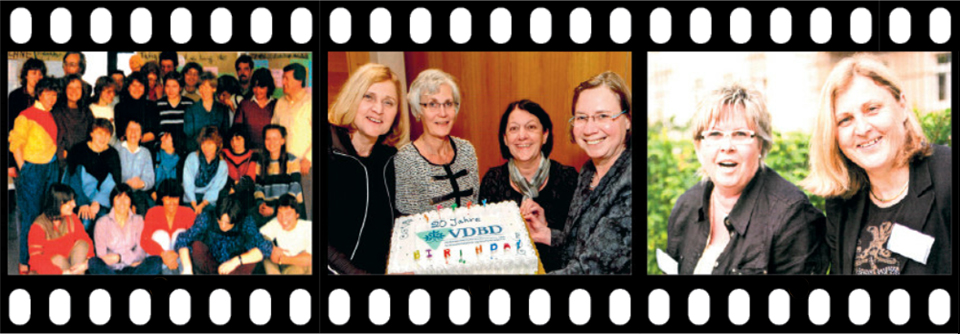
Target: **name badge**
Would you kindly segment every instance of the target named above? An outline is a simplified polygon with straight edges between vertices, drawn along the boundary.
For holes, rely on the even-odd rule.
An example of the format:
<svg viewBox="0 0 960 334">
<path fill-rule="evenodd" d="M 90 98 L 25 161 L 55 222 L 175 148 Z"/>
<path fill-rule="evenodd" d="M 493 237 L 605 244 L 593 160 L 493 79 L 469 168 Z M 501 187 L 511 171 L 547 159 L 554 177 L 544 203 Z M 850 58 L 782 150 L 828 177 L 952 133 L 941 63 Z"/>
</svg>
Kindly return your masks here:
<svg viewBox="0 0 960 334">
<path fill-rule="evenodd" d="M 894 223 L 887 245 L 887 249 L 917 262 L 925 264 L 932 248 L 935 238 L 899 224 Z"/>
<path fill-rule="evenodd" d="M 664 274 L 669 275 L 678 275 L 678 262 L 665 252 L 658 248 L 656 251 L 656 256 L 659 267 Z"/>
</svg>

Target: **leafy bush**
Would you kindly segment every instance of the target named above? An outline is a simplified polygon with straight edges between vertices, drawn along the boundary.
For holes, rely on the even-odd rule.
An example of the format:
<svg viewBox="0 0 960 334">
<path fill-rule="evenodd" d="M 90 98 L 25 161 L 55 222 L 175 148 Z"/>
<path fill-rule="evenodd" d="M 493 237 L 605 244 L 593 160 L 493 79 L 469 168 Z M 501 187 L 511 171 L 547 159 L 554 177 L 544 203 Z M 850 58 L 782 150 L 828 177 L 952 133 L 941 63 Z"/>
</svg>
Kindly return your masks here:
<svg viewBox="0 0 960 334">
<path fill-rule="evenodd" d="M 657 248 L 666 250 L 667 240 L 667 224 L 671 211 L 680 195 L 700 181 L 696 171 L 700 167 L 687 126 L 676 126 L 671 119 L 665 122 L 657 122 L 648 127 L 647 142 L 647 274 L 656 275 L 662 274 L 657 265 L 655 256 Z M 792 183 L 797 184 L 809 174 L 808 160 L 809 142 L 809 134 L 797 132 L 784 133 L 774 132 L 774 144 L 764 162 L 771 168 Z M 951 146 L 951 109 L 940 112 L 932 112 L 918 117 L 930 142 L 937 144 Z M 806 193 L 814 206 L 823 211 L 825 202 L 823 198 Z"/>
</svg>

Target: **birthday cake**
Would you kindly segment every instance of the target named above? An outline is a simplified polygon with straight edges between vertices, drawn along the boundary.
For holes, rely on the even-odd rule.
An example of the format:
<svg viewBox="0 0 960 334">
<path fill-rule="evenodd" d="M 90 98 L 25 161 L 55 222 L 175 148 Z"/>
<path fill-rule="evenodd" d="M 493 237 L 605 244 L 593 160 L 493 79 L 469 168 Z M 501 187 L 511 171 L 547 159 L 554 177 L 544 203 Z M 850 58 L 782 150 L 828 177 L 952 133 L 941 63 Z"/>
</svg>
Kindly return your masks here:
<svg viewBox="0 0 960 334">
<path fill-rule="evenodd" d="M 518 207 L 514 201 L 505 201 L 495 204 L 471 205 L 461 208 L 446 208 L 398 218 L 395 222 L 391 241 L 387 273 L 442 274 L 470 274 L 491 275 L 502 274 L 517 275 L 536 274 L 539 261 Z"/>
</svg>

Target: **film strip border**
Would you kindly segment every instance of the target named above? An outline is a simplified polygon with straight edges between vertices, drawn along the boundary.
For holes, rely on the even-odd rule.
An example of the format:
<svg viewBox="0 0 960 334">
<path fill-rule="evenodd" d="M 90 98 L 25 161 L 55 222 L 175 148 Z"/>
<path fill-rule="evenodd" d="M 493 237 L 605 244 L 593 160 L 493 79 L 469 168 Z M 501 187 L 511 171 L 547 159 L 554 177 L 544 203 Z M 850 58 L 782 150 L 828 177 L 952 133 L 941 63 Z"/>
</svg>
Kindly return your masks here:
<svg viewBox="0 0 960 334">
<path fill-rule="evenodd" d="M 635 276 L 627 278 L 563 277 L 539 281 L 516 277 L 436 279 L 324 277 L 322 308 L 331 310 L 321 326 L 326 330 L 369 331 L 469 330 L 594 331 L 737 332 L 745 330 L 814 332 L 829 328 L 833 331 L 952 331 L 956 329 L 956 274 L 950 276 L 880 278 L 865 284 L 850 277 L 667 277 Z M 320 8 L 330 34 L 323 34 L 322 51 L 633 51 L 639 65 L 645 63 L 647 51 L 890 51 L 949 50 L 956 29 L 944 3 L 810 2 L 744 3 L 737 2 L 623 3 L 619 2 L 565 3 L 467 3 L 403 4 L 378 2 L 358 4 L 326 3 Z M 646 104 L 646 96 L 635 93 L 635 103 Z M 646 90 L 646 83 L 634 83 L 634 92 Z"/>
<path fill-rule="evenodd" d="M 491 37 L 490 41 L 486 41 L 482 38 L 480 38 L 480 41 L 475 44 L 472 42 L 468 42 L 467 44 L 471 49 L 475 48 L 479 49 L 481 48 L 486 49 L 486 47 L 495 46 L 500 46 L 503 50 L 510 49 L 528 49 L 535 46 L 529 46 L 530 43 L 526 43 L 526 39 L 520 37 L 508 40 L 509 41 L 505 43 L 497 43 Z M 705 43 L 701 44 L 695 44 L 695 42 L 689 41 L 685 41 L 685 39 L 679 37 L 676 39 L 671 39 L 669 40 L 679 41 L 675 44 L 672 42 L 668 42 L 664 44 L 656 44 L 661 46 L 672 50 L 689 48 L 692 50 L 698 47 L 709 46 L 718 49 L 727 49 L 731 47 L 728 43 L 720 42 L 714 42 L 717 40 L 713 38 L 714 43 L 709 41 Z M 839 47 L 848 44 L 845 42 L 834 42 L 838 39 L 832 39 L 826 43 L 820 44 L 815 44 L 814 40 L 812 37 L 808 40 L 801 36 L 797 38 L 801 39 L 798 46 L 792 42 L 789 42 L 785 44 L 777 44 L 781 47 L 788 49 L 817 49 L 830 48 L 830 44 L 835 47 Z M 631 42 L 629 38 L 622 43 L 621 43 L 613 38 L 615 37 L 611 37 L 611 41 L 614 43 L 606 42 L 589 42 L 583 43 L 589 46 L 597 45 L 595 46 L 599 48 L 601 47 L 605 49 L 617 45 L 621 45 L 622 49 L 628 50 L 630 49 L 622 46 L 625 44 L 630 44 L 636 42 Z M 559 37 L 550 41 L 544 44 L 540 44 L 539 46 L 545 45 L 547 49 L 553 49 L 557 50 L 564 49 L 569 49 L 565 47 L 564 48 L 564 44 L 575 45 L 582 45 L 575 42 L 573 42 L 573 38 L 571 38 L 570 42 L 564 43 Z M 351 48 L 362 48 L 365 43 L 370 43 L 370 46 L 381 46 L 402 45 L 405 43 L 393 42 L 389 42 L 382 44 L 374 43 L 372 37 L 370 42 L 366 42 L 361 39 L 358 46 L 351 42 L 345 44 Z M 674 36 L 684 36 L 684 27 L 683 22 L 679 23 L 676 21 L 671 21 L 671 26 Z M 881 37 L 875 37 L 879 35 L 882 36 L 882 34 L 873 33 L 866 43 L 861 44 L 869 45 L 873 45 L 875 43 L 878 45 L 884 45 L 888 44 L 893 45 L 897 44 L 884 43 L 878 40 L 881 40 L 885 38 Z M 908 45 L 908 50 L 910 47 L 919 48 L 923 49 L 934 46 L 930 43 L 934 40 L 931 37 L 931 41 L 926 41 L 916 42 L 911 45 L 911 42 L 903 43 Z M 443 49 L 447 47 L 459 45 L 461 44 L 455 44 L 445 45 L 441 37 L 441 41 L 436 43 L 432 42 L 427 42 L 427 46 L 432 49 Z M 812 10 L 809 10 L 812 5 L 800 5 L 786 4 L 783 6 L 778 6 L 778 8 L 782 7 L 791 8 L 795 8 L 800 7 L 799 12 L 806 12 L 808 11 L 812 13 Z M 591 21 L 590 25 L 593 31 L 604 31 L 601 29 L 604 26 L 601 17 L 600 19 Z M 761 48 L 765 45 L 770 46 L 769 42 L 755 42 L 758 44 L 751 44 L 747 42 L 744 47 L 748 48 L 752 47 Z M 690 6 L 683 5 L 684 9 L 673 8 L 669 5 L 665 7 L 669 11 L 673 10 L 672 13 L 683 13 L 687 11 L 686 7 Z M 809 25 L 805 25 L 801 22 L 791 25 L 794 31 L 803 31 L 802 28 L 809 27 Z M 674 312 L 669 313 L 672 314 L 682 314 L 682 312 L 677 312 L 678 310 L 682 310 L 682 308 L 677 308 L 676 303 L 672 303 L 667 309 Z M 643 8 L 638 9 L 638 5 L 629 5 L 624 8 L 628 8 L 628 12 L 644 12 Z M 677 328 L 670 326 L 676 324 L 675 322 L 671 321 L 666 321 L 662 323 L 667 327 L 659 327 L 660 329 L 673 330 L 671 328 Z M 634 292 L 633 295 L 636 296 L 642 296 L 647 290 L 643 290 L 629 289 L 623 291 L 629 291 Z M 328 292 L 339 291 L 343 290 L 328 290 L 325 288 L 325 293 L 322 297 L 329 297 L 333 298 L 334 293 L 326 293 Z M 363 26 L 358 26 L 354 33 L 358 36 L 362 36 Z M 474 31 L 482 31 L 483 23 L 478 22 L 477 26 L 474 26 Z M 636 27 L 632 27 L 634 32 L 633 36 L 637 36 L 636 30 L 644 30 L 641 25 Z M 641 316 L 639 319 L 631 318 L 633 321 L 637 321 L 641 323 L 645 323 L 642 318 L 643 313 L 637 313 Z M 563 28 L 562 23 L 557 22 L 555 30 L 564 31 L 559 28 Z M 715 5 L 705 4 L 704 6 L 707 8 L 713 9 L 717 6 L 723 6 L 721 5 Z M 916 21 L 912 21 L 910 25 L 912 27 L 922 26 Z M 949 319 L 944 325 L 949 327 L 950 323 L 955 323 L 955 319 Z M 755 30 L 754 34 L 758 35 L 762 35 L 763 29 L 759 28 L 758 30 Z M 650 296 L 652 296 L 660 291 L 664 291 L 659 289 L 650 291 Z M 716 298 L 708 304 L 712 306 L 717 305 L 722 305 L 715 301 Z M 652 315 L 650 321 L 650 322 L 657 326 L 659 320 L 654 320 Z M 719 20 L 723 20 L 721 18 L 716 21 L 712 21 L 711 27 L 717 26 Z M 479 12 L 483 13 L 485 10 L 484 6 L 480 6 L 479 10 L 473 12 Z M 503 324 L 512 324 L 516 321 L 523 322 L 522 318 L 521 320 L 508 321 Z M 356 301 L 355 303 L 348 309 L 355 310 L 359 307 L 353 306 L 353 305 L 357 305 Z M 955 301 L 949 301 L 949 296 L 947 296 L 948 300 L 948 305 L 954 305 Z M 714 325 L 714 320 L 706 322 L 706 325 Z M 589 325 L 593 324 L 593 321 L 588 321 L 582 325 Z M 596 10 L 594 6 L 591 5 L 589 11 L 593 11 Z M 643 45 L 639 47 L 646 49 L 651 45 Z M 563 8 L 559 9 L 556 9 L 556 12 L 563 12 Z M 873 48 L 867 48 L 857 48 L 857 50 L 872 49 Z M 353 321 L 347 321 L 346 324 L 351 325 L 353 324 Z M 431 321 L 424 322 L 429 325 L 434 325 Z M 755 10 L 755 7 L 753 5 L 749 6 L 751 10 Z M 832 5 L 826 7 L 832 9 L 836 8 L 833 5 Z M 514 13 L 512 17 L 519 17 L 519 14 Z M 629 327 L 630 322 L 622 323 L 628 327 Z M 388 324 L 393 324 L 394 321 L 384 322 Z M 522 8 L 518 10 L 521 12 L 527 12 Z M 42 28 L 34 31 L 37 32 L 42 32 Z M 513 287 L 505 287 L 505 289 L 511 289 L 512 292 Z M 579 321 L 570 321 L 577 325 Z M 324 46 L 329 45 L 325 39 Z M 603 283 L 603 280 L 598 280 L 597 283 Z M 552 5 L 549 7 L 553 10 L 555 7 Z M 476 6 L 466 6 L 472 9 Z M 797 299 L 791 299 L 791 305 L 794 305 L 792 301 Z M 917 299 L 915 298 L 911 305 L 913 305 Z M 356 13 L 362 12 L 362 10 L 357 11 L 353 11 Z M 842 16 L 838 21 L 843 22 Z M 880 21 L 877 19 L 873 19 L 873 22 Z M 439 27 L 442 23 L 438 22 L 437 27 Z M 430 6 L 431 10 L 435 10 L 433 6 Z M 758 27 L 757 23 L 752 25 L 755 27 Z M 331 311 L 330 318 L 334 318 Z M 330 17 L 330 16 L 324 14 L 323 17 Z M 690 327 L 693 328 L 706 328 L 704 327 Z M 322 10 L 326 5 L 321 5 Z M 398 35 L 398 38 L 402 38 L 402 35 Z M 533 37 L 531 37 L 529 41 L 533 41 Z M 518 310 L 515 306 L 512 310 Z M 835 30 L 834 34 L 836 37 L 837 33 Z M 883 48 L 878 46 L 878 49 L 885 49 Z M 832 324 L 832 322 L 828 322 L 825 324 Z M 510 10 L 517 10 L 511 7 Z M 676 14 L 678 18 L 683 18 Z M 402 28 L 402 24 L 397 28 Z M 879 28 L 873 32 L 878 32 Z M 918 31 L 918 29 L 913 29 L 913 31 Z M 451 37 L 451 42 L 453 42 L 453 37 Z M 649 44 L 647 43 L 639 42 L 642 44 Z M 444 305 L 441 303 L 436 303 L 439 305 Z M 599 317 L 593 317 L 593 319 L 597 319 Z M 692 319 L 690 323 L 695 323 Z M 852 327 L 855 328 L 864 328 L 862 327 Z M 610 5 L 610 7 L 615 7 L 614 5 Z M 624 6 L 615 6 L 619 8 Z M 392 14 L 394 15 L 401 16 L 398 14 Z M 720 30 L 714 29 L 715 32 Z M 631 305 L 631 303 L 629 302 L 626 304 Z M 720 313 L 714 312 L 715 315 Z M 398 321 L 403 322 L 403 320 L 401 319 Z M 331 28 L 331 30 L 331 36 L 333 33 Z M 892 38 L 891 40 L 886 42 L 892 42 Z M 431 301 L 431 305 L 435 304 Z M 635 310 L 638 308 L 633 308 L 631 309 Z M 415 320 L 411 320 L 412 324 Z M 472 324 L 472 321 L 468 323 L 468 324 Z M 651 13 L 653 10 L 657 10 L 652 8 Z M 334 19 L 331 17 L 331 22 Z M 763 21 L 762 17 L 759 20 Z M 841 25 L 837 24 L 838 28 Z M 594 305 L 598 302 L 593 302 Z M 787 325 L 791 324 L 788 321 Z M 385 4 L 388 8 L 390 6 Z M 337 282 L 330 282 L 335 284 Z M 709 327 L 712 328 L 718 328 L 716 327 Z M 404 12 L 402 10 L 398 12 Z M 719 12 L 723 12 L 721 9 Z M 399 29 L 394 31 L 400 31 Z M 441 29 L 436 31 L 442 31 Z M 561 36 L 559 33 L 557 36 Z M 121 37 L 121 43 L 123 40 Z M 606 44 L 612 44 L 608 46 Z M 632 46 L 636 48 L 636 45 Z M 376 50 L 376 47 L 372 48 Z M 654 48 L 650 48 L 651 51 Z M 402 281 L 397 283 L 403 283 Z M 590 283 L 589 281 L 584 283 Z M 533 291 L 539 291 L 538 289 Z M 935 299 L 932 296 L 931 299 Z M 751 305 L 755 305 L 752 302 Z M 836 305 L 835 303 L 830 305 Z M 654 309 L 651 306 L 650 309 Z M 558 308 L 552 308 L 556 310 Z M 790 309 L 796 309 L 795 307 Z M 478 318 L 477 316 L 472 318 Z M 518 317 L 514 317 L 515 320 Z M 713 317 L 715 319 L 719 317 Z M 567 324 L 564 321 L 563 324 Z M 415 322 L 414 325 L 418 325 Z M 751 323 L 748 323 L 748 327 Z M 416 326 L 411 328 L 417 328 Z M 556 299 L 561 299 L 559 298 L 553 298 Z M 440 322 L 443 323 L 442 319 Z M 653 40 L 653 37 L 650 38 Z M 949 38 L 946 40 L 949 41 Z M 326 14 L 326 12 L 322 13 Z M 951 30 L 954 28 L 950 28 Z M 411 37 L 411 41 L 413 40 Z M 719 40 L 723 40 L 722 38 Z M 363 295 L 361 292 L 361 296 Z M 633 313 L 627 312 L 631 314 Z M 912 6 L 909 7 L 913 8 Z M 331 39 L 332 42 L 332 36 Z"/>
<path fill-rule="evenodd" d="M 319 275 L 280 278 L 263 276 L 231 277 L 166 276 L 158 277 L 114 276 L 83 276 L 69 277 L 8 275 L 5 268 L 0 277 L 0 314 L 0 332 L 102 332 L 106 331 L 151 332 L 213 331 L 236 332 L 262 331 L 275 332 L 319 332 Z M 0 32 L 4 64 L 12 51 L 40 52 L 76 50 L 95 51 L 162 50 L 224 52 L 318 52 L 319 3 L 315 2 L 105 2 L 25 2 L 5 1 L 0 9 L 5 25 Z M 319 76 L 313 75 L 314 96 L 319 96 Z M 10 87 L 4 80 L 0 85 L 6 93 Z M 9 241 L 5 223 L 1 233 Z M 7 201 L 10 193 L 2 192 L 3 201 Z M 318 60 L 315 56 L 313 68 L 318 68 Z M 314 245 L 318 244 L 319 236 L 314 235 Z"/>
</svg>

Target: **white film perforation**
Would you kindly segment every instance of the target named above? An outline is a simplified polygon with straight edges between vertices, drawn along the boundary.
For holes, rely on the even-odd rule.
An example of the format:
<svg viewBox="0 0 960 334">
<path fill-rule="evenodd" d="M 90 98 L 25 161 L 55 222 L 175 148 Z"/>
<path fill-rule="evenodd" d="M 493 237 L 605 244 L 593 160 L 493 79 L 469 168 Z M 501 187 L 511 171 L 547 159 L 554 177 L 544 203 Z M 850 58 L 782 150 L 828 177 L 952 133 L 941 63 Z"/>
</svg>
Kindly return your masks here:
<svg viewBox="0 0 960 334">
<path fill-rule="evenodd" d="M 142 44 L 149 42 L 152 36 L 152 15 L 150 11 L 142 7 L 134 10 L 130 15 L 130 34 L 132 39 L 135 43 Z"/>
<path fill-rule="evenodd" d="M 902 44 L 908 42 L 911 36 L 911 15 L 909 11 L 902 7 L 899 7 L 890 12 L 889 19 L 889 34 L 891 41 L 898 44 Z"/>
<path fill-rule="evenodd" d="M 933 10 L 929 16 L 929 30 L 931 40 L 936 43 L 941 44 L 947 43 L 951 39 L 952 26 L 951 13 L 946 9 L 941 7 Z"/>
<path fill-rule="evenodd" d="M 850 27 L 851 39 L 855 42 L 861 44 L 867 43 L 872 36 L 872 13 L 867 9 L 862 7 L 856 9 L 851 13 L 850 22 Z"/>
<path fill-rule="evenodd" d="M 928 308 L 929 312 L 928 315 L 931 322 L 937 325 L 943 325 L 947 323 L 954 312 L 950 294 L 945 289 L 936 289 L 929 294 L 928 301 Z"/>
<path fill-rule="evenodd" d="M 455 43 L 462 44 L 467 43 L 470 39 L 472 35 L 472 16 L 469 10 L 461 7 L 452 11 L 450 17 L 450 37 Z"/>
<path fill-rule="evenodd" d="M 530 15 L 530 34 L 531 38 L 535 43 L 542 44 L 548 43 L 552 36 L 552 14 L 545 8 L 541 7 L 533 10 Z"/>
<path fill-rule="evenodd" d="M 297 8 L 291 13 L 290 26 L 291 39 L 296 43 L 303 44 L 308 43 L 313 36 L 313 26 L 312 28 L 313 14 L 307 8 Z"/>
<path fill-rule="evenodd" d="M 209 297 L 209 314 L 211 322 L 217 325 L 224 325 L 228 323 L 232 314 L 232 309 L 231 294 L 226 290 L 222 289 L 214 290 Z"/>
<path fill-rule="evenodd" d="M 831 314 L 830 311 L 830 295 L 824 289 L 816 289 L 809 294 L 808 301 L 808 315 L 811 322 L 816 325 L 824 325 L 829 319 Z"/>
<path fill-rule="evenodd" d="M 64 325 L 71 319 L 71 295 L 66 289 L 56 289 L 49 295 L 49 303 L 48 314 L 51 322 L 56 325 Z"/>
<path fill-rule="evenodd" d="M 870 295 L 865 289 L 856 289 L 849 294 L 848 301 L 848 314 L 851 322 L 856 325 L 864 325 L 869 319 L 871 314 Z"/>
<path fill-rule="evenodd" d="M 792 38 L 792 16 L 789 10 L 781 7 L 772 11 L 770 17 L 770 28 L 771 40 L 779 44 L 785 44 Z"/>
<path fill-rule="evenodd" d="M 129 297 L 129 316 L 132 323 L 142 326 L 149 322 L 152 313 L 151 306 L 151 296 L 145 289 L 137 289 L 132 292 Z M 210 305 L 218 305 L 212 303 Z"/>
<path fill-rule="evenodd" d="M 512 33 L 512 17 L 510 12 L 506 8 L 500 7 L 491 12 L 490 17 L 490 35 L 492 40 L 496 43 L 503 44 L 509 41 Z"/>
<path fill-rule="evenodd" d="M 89 317 L 91 322 L 96 325 L 104 325 L 108 323 L 111 317 L 112 312 L 111 303 L 111 296 L 105 289 L 98 289 L 91 292 L 89 300 Z"/>
<path fill-rule="evenodd" d="M 811 38 L 815 43 L 822 44 L 829 42 L 832 36 L 832 15 L 830 11 L 825 8 L 821 7 L 813 11 L 810 16 L 810 34 Z"/>
<path fill-rule="evenodd" d="M 610 321 L 616 325 L 624 325 L 630 321 L 632 312 L 631 297 L 629 292 L 623 289 L 617 289 L 612 292 L 609 299 Z"/>
<path fill-rule="evenodd" d="M 671 26 L 672 22 L 672 17 L 670 12 L 666 9 L 661 7 L 653 10 L 650 15 L 649 25 L 650 37 L 653 42 L 660 44 L 667 43 L 670 39 L 672 34 L 672 30 Z"/>
<path fill-rule="evenodd" d="M 749 321 L 750 315 L 750 296 L 744 289 L 736 289 L 731 291 L 728 297 L 728 317 L 731 323 L 737 325 L 742 325 Z"/>
<path fill-rule="evenodd" d="M 174 42 L 181 44 L 187 43 L 192 37 L 192 13 L 186 8 L 181 7 L 174 10 L 171 14 L 170 20 L 171 38 Z"/>
<path fill-rule="evenodd" d="M 61 7 L 52 11 L 50 17 L 50 30 L 51 38 L 55 43 L 62 44 L 68 42 L 72 36 L 72 16 L 69 10 Z"/>
<path fill-rule="evenodd" d="M 571 40 L 575 43 L 580 44 L 584 44 L 590 40 L 592 33 L 592 14 L 585 8 L 581 7 L 575 9 L 570 13 L 569 18 L 570 22 L 569 27 L 569 32 Z"/>
<path fill-rule="evenodd" d="M 351 23 L 351 14 L 346 8 L 337 8 L 330 12 L 328 32 L 332 41 L 338 44 L 344 44 L 350 40 L 352 32 Z"/>
<path fill-rule="evenodd" d="M 464 325 L 469 321 L 471 314 L 471 306 L 470 308 L 471 296 L 463 289 L 459 289 L 452 291 L 448 298 L 449 309 L 448 309 L 450 321 L 455 325 Z"/>
<path fill-rule="evenodd" d="M 210 29 L 211 37 L 215 43 L 224 44 L 230 41 L 232 37 L 232 14 L 227 8 L 216 8 L 211 14 L 210 21 Z"/>
<path fill-rule="evenodd" d="M 183 326 L 188 323 L 191 317 L 191 296 L 189 292 L 181 288 L 182 289 L 177 289 L 172 292 L 169 297 L 169 315 L 172 323 Z"/>
<path fill-rule="evenodd" d="M 650 322 L 656 325 L 663 325 L 669 320 L 670 314 L 669 310 L 670 300 L 669 294 L 664 289 L 654 289 L 648 296 L 648 305 L 647 309 Z"/>
<path fill-rule="evenodd" d="M 502 289 L 496 289 L 488 296 L 488 312 L 491 322 L 496 325 L 505 325 L 509 320 L 511 315 L 510 296 L 508 292 Z"/>
<path fill-rule="evenodd" d="M 537 289 L 532 291 L 529 298 L 529 315 L 531 322 L 537 325 L 544 325 L 550 320 L 551 314 L 551 296 L 545 289 Z"/>
<path fill-rule="evenodd" d="M 423 289 L 417 289 L 412 291 L 408 299 L 409 313 L 409 317 L 412 323 L 416 325 L 425 325 L 429 320 L 431 316 L 431 305 L 430 301 L 431 297 L 427 291 Z"/>
<path fill-rule="evenodd" d="M 619 44 L 623 44 L 629 41 L 632 36 L 632 14 L 626 9 L 621 7 L 613 10 L 610 15 L 610 32 L 611 40 Z"/>
<path fill-rule="evenodd" d="M 388 10 L 382 7 L 380 7 L 373 10 L 370 15 L 370 37 L 373 42 L 380 44 L 384 44 L 390 40 L 392 33 L 392 15 Z"/>
<path fill-rule="evenodd" d="M 389 320 L 391 315 L 390 296 L 388 292 L 383 289 L 377 289 L 372 291 L 368 297 L 368 315 L 371 322 L 376 325 L 385 325 Z"/>
<path fill-rule="evenodd" d="M 336 325 L 344 325 L 349 321 L 350 315 L 350 296 L 348 292 L 342 289 L 333 290 L 328 297 L 328 315 L 331 322 Z"/>
<path fill-rule="evenodd" d="M 792 296 L 784 289 L 776 289 L 769 294 L 768 299 L 768 315 L 770 322 L 776 325 L 784 325 L 789 321 L 791 313 L 790 301 Z"/>
<path fill-rule="evenodd" d="M 732 11 L 730 15 L 730 32 L 731 40 L 736 43 L 741 44 L 747 43 L 751 39 L 752 33 L 752 14 L 745 8 L 741 7 Z"/>
<path fill-rule="evenodd" d="M 700 7 L 693 10 L 690 15 L 690 24 L 689 28 L 690 32 L 690 37 L 692 41 L 698 44 L 702 44 L 706 43 L 710 40 L 712 33 L 712 14 L 706 8 Z"/>
<path fill-rule="evenodd" d="M 710 296 L 704 289 L 695 289 L 689 294 L 687 303 L 688 309 L 688 316 L 691 322 L 696 325 L 703 325 L 709 320 L 711 311 L 710 304 Z"/>
<path fill-rule="evenodd" d="M 268 323 L 272 316 L 271 295 L 266 289 L 257 289 L 252 292 L 249 298 L 249 316 L 252 322 L 257 325 L 264 325 Z"/>
<path fill-rule="evenodd" d="M 910 299 L 910 295 L 905 289 L 895 289 L 890 293 L 888 307 L 890 321 L 896 325 L 903 325 L 907 323 L 911 316 Z"/>
<path fill-rule="evenodd" d="M 23 44 L 28 42 L 32 36 L 32 27 L 33 21 L 31 12 L 25 8 L 15 8 L 11 13 L 8 21 L 9 23 L 9 32 L 12 40 L 16 43 Z"/>
<path fill-rule="evenodd" d="M 255 43 L 262 44 L 268 43 L 272 36 L 273 19 L 272 14 L 268 9 L 260 7 L 256 9 L 251 13 L 250 20 L 251 37 Z"/>
<path fill-rule="evenodd" d="M 32 301 L 29 292 L 23 289 L 17 289 L 12 291 L 8 298 L 9 305 L 19 305 L 19 307 L 9 307 L 7 311 L 10 321 L 14 324 L 20 326 L 28 323 L 31 317 L 31 313 Z"/>
<path fill-rule="evenodd" d="M 576 289 L 569 295 L 569 315 L 571 322 L 577 325 L 584 325 L 591 319 L 591 297 L 588 291 L 584 289 Z"/>
<path fill-rule="evenodd" d="M 411 40 L 418 44 L 423 44 L 428 42 L 432 35 L 432 15 L 428 9 L 422 7 L 412 10 L 410 17 L 410 32 Z"/>
<path fill-rule="evenodd" d="M 291 293 L 289 299 L 290 311 L 289 315 L 292 323 L 301 326 L 307 324 L 311 318 L 312 312 L 312 299 L 310 293 L 304 289 L 297 289 Z"/>
<path fill-rule="evenodd" d="M 90 32 L 91 40 L 99 44 L 103 44 L 109 41 L 112 35 L 112 15 L 108 9 L 101 7 L 92 11 L 90 15 Z"/>
</svg>

